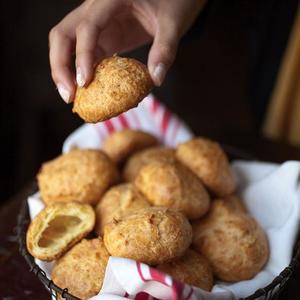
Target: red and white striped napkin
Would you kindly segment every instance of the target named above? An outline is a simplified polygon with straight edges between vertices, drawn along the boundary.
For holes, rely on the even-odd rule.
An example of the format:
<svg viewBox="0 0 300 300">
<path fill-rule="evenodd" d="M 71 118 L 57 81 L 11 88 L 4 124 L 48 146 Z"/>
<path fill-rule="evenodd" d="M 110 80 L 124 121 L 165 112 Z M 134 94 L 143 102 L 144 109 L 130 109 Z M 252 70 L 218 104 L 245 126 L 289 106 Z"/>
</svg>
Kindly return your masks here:
<svg viewBox="0 0 300 300">
<path fill-rule="evenodd" d="M 300 221 L 300 184 L 299 180 L 300 170 L 300 162 L 291 161 L 280 165 L 261 162 L 253 162 L 237 161 L 232 164 L 232 171 L 236 178 L 239 192 L 248 211 L 262 227 L 267 235 L 270 247 L 270 255 L 268 263 L 255 277 L 249 280 L 233 283 L 216 282 L 211 292 L 207 292 L 199 288 L 193 287 L 179 282 L 168 275 L 146 265 L 129 259 L 114 257 L 110 257 L 106 271 L 103 286 L 99 294 L 90 299 L 95 300 L 124 300 L 128 299 L 145 300 L 222 300 L 235 299 L 248 296 L 256 290 L 270 283 L 290 262 L 292 255 L 292 251 Z M 110 120 L 96 124 L 84 124 L 68 137 L 63 146 L 63 153 L 75 147 L 82 148 L 101 148 L 102 141 L 112 132 L 126 128 L 139 129 L 152 133 L 160 139 L 163 144 L 174 147 L 179 143 L 187 140 L 192 137 L 192 133 L 186 125 L 176 116 L 165 108 L 153 95 L 149 95 L 140 103 L 138 107 L 130 110 Z M 28 198 L 31 219 L 44 207 L 38 193 Z M 53 264 L 36 260 L 39 265 L 46 273 L 50 277 Z"/>
<path fill-rule="evenodd" d="M 142 130 L 151 133 L 160 139 L 161 142 L 167 146 L 175 147 L 178 143 L 190 139 L 193 135 L 189 128 L 176 115 L 172 113 L 160 102 L 151 94 L 135 108 L 123 113 L 118 116 L 103 122 L 94 124 L 85 124 L 71 134 L 66 140 L 63 146 L 63 152 L 68 152 L 72 147 L 87 148 L 100 148 L 105 138 L 113 132 L 116 131 L 128 128 Z"/>
<path fill-rule="evenodd" d="M 210 300 L 212 299 L 217 300 L 234 299 L 232 292 L 228 291 L 217 292 L 213 294 L 204 290 L 181 283 L 170 276 L 157 270 L 145 264 L 128 259 L 114 257 L 110 257 L 106 271 L 105 277 L 101 291 L 98 295 L 91 298 L 91 300 L 123 300 L 127 299 L 144 300 Z"/>
</svg>

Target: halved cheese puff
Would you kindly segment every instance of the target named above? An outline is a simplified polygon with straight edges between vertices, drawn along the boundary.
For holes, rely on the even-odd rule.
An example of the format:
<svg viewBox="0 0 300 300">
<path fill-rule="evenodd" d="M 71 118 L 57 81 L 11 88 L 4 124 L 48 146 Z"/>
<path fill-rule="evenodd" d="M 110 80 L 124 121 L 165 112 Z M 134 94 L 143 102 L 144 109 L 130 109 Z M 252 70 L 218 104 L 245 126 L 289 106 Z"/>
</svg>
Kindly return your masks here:
<svg viewBox="0 0 300 300">
<path fill-rule="evenodd" d="M 36 258 L 47 261 L 51 261 L 56 259 L 59 257 L 77 242 L 87 235 L 91 231 L 92 231 L 95 224 L 95 213 L 91 205 L 79 203 L 71 202 L 69 203 L 57 203 L 51 204 L 44 208 L 32 221 L 27 232 L 27 239 L 26 239 L 28 251 Z"/>
</svg>

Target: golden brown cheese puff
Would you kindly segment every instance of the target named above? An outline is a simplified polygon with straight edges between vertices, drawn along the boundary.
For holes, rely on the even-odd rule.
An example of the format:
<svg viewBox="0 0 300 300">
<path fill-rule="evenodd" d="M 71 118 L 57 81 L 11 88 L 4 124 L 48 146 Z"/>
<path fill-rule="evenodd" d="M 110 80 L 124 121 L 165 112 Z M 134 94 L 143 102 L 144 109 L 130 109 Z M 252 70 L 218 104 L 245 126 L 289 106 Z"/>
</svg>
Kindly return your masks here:
<svg viewBox="0 0 300 300">
<path fill-rule="evenodd" d="M 190 140 L 177 146 L 176 155 L 178 159 L 198 176 L 209 190 L 218 196 L 222 197 L 233 193 L 235 189 L 235 184 L 226 155 L 218 143 L 213 142 L 207 139 L 198 137 Z"/>
<path fill-rule="evenodd" d="M 193 224 L 193 248 L 203 254 L 210 262 L 215 276 L 221 280 L 233 282 L 250 279 L 256 275 L 262 268 L 268 260 L 269 253 L 268 242 L 265 234 L 262 229 L 256 221 L 248 215 L 234 208 L 225 200 L 218 199 L 213 201 L 209 213 L 202 219 Z"/>
<path fill-rule="evenodd" d="M 87 122 L 95 123 L 109 119 L 138 105 L 139 102 L 146 96 L 147 96 L 153 87 L 153 83 L 147 68 L 145 65 L 133 59 L 128 58 L 124 58 L 114 55 L 115 56 L 103 60 L 96 68 L 94 78 L 90 84 L 86 87 L 77 87 L 77 89 L 74 101 L 73 112 L 78 113 L 81 118 Z"/>
<path fill-rule="evenodd" d="M 104 152 L 107 153 L 110 158 L 116 163 L 120 163 L 126 160 L 129 156 L 138 151 L 158 144 L 157 138 L 150 134 L 142 131 L 136 130 L 127 129 L 115 132 L 109 136 L 104 142 L 103 147 Z"/>
<path fill-rule="evenodd" d="M 93 209 L 89 204 L 75 203 L 54 203 L 44 208 L 32 221 L 28 229 L 26 238 L 27 248 L 28 250 L 33 256 L 42 260 L 51 261 L 59 257 L 73 245 L 93 230 L 95 222 L 95 214 Z"/>
<path fill-rule="evenodd" d="M 149 163 L 156 162 L 168 162 L 172 163 L 176 161 L 175 153 L 174 149 L 162 147 L 152 147 L 138 152 L 132 155 L 127 161 L 123 170 L 123 179 L 126 181 L 134 181 L 135 177 L 137 176 L 139 172 L 142 167 Z"/>
<path fill-rule="evenodd" d="M 233 194 L 222 198 L 224 201 L 221 203 L 230 210 L 233 210 L 238 213 L 247 213 L 246 207 L 244 205 L 241 199 L 237 195 Z"/>
<path fill-rule="evenodd" d="M 112 222 L 106 225 L 104 229 L 104 242 L 106 247 L 111 255 L 133 259 L 147 264 L 154 265 L 170 261 L 183 255 L 191 243 L 192 239 L 192 229 L 190 224 L 184 215 L 177 211 L 171 209 L 155 207 L 151 207 L 140 210 L 135 213 L 125 216 L 121 220 Z"/>
<path fill-rule="evenodd" d="M 104 195 L 98 204 L 96 208 L 96 225 L 95 230 L 98 235 L 103 235 L 104 230 L 104 226 L 108 223 L 114 220 L 118 220 L 125 215 L 146 207 L 150 207 L 150 204 L 144 196 L 130 183 L 126 183 L 111 187 Z"/>
<path fill-rule="evenodd" d="M 182 257 L 165 264 L 158 265 L 156 268 L 168 274 L 172 277 L 181 282 L 194 286 L 199 287 L 202 289 L 209 291 L 212 289 L 213 283 L 213 275 L 211 267 L 207 259 L 203 256 L 193 250 L 189 249 Z"/>
<path fill-rule="evenodd" d="M 197 219 L 204 215 L 208 211 L 210 200 L 207 192 L 198 178 L 189 170 L 184 166 L 179 163 L 174 163 L 156 162 L 145 165 L 140 171 L 134 182 L 135 186 L 143 193 L 151 204 L 157 206 L 162 206 L 177 209 L 183 213 L 188 219 Z"/>
<path fill-rule="evenodd" d="M 37 176 L 39 188 L 41 193 L 42 199 L 47 205 L 54 202 L 65 202 L 76 201 L 95 205 L 99 200 L 103 194 L 116 179 L 117 175 L 117 170 L 115 166 L 105 153 L 99 150 L 76 149 L 71 151 L 43 164 L 42 167 Z"/>
<path fill-rule="evenodd" d="M 101 238 L 95 238 L 97 239 L 87 240 L 85 239 L 76 245 L 61 258 L 56 263 L 52 271 L 51 277 L 55 284 L 62 288 L 67 288 L 69 293 L 83 300 L 89 299 L 89 298 L 98 294 L 102 286 L 109 255 Z"/>
</svg>

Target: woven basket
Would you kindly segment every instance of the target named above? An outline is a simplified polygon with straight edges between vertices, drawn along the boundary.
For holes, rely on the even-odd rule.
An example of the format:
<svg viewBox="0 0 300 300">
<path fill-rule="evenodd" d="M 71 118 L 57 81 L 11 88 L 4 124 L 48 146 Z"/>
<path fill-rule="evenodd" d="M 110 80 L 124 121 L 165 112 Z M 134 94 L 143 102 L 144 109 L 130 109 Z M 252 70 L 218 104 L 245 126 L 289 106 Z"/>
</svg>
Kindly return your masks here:
<svg viewBox="0 0 300 300">
<path fill-rule="evenodd" d="M 19 251 L 30 267 L 30 272 L 33 272 L 44 285 L 51 295 L 57 299 L 57 295 L 59 295 L 63 298 L 73 300 L 81 300 L 69 293 L 67 288 L 62 288 L 55 285 L 53 281 L 48 278 L 43 270 L 35 263 L 34 259 L 28 251 L 26 245 L 26 232 L 30 221 L 28 204 L 27 203 L 27 199 L 24 199 L 18 216 L 17 225 L 17 233 L 19 245 Z M 293 257 L 290 263 L 271 283 L 264 287 L 259 289 L 245 298 L 240 298 L 239 300 L 271 299 L 276 300 L 283 289 L 300 262 L 300 240 L 298 238 L 294 248 L 294 252 Z M 222 147 L 226 152 L 230 159 L 238 159 L 253 160 L 254 157 L 244 152 L 230 146 L 222 145 Z M 32 193 L 36 192 L 37 188 L 35 185 L 32 189 Z"/>
</svg>

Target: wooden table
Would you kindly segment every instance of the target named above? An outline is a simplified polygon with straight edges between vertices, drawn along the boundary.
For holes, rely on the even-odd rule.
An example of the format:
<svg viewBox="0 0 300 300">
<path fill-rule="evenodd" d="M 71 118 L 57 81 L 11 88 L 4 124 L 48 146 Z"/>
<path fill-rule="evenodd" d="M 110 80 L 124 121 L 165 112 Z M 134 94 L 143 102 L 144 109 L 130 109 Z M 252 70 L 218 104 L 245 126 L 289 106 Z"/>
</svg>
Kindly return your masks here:
<svg viewBox="0 0 300 300">
<path fill-rule="evenodd" d="M 0 210 L 0 299 L 6 300 L 23 299 L 21 300 L 32 299 L 49 299 L 50 297 L 47 291 L 34 275 L 29 272 L 29 267 L 18 252 L 18 246 L 16 238 L 16 221 L 20 205 L 30 191 L 30 184 L 8 201 Z M 254 156 L 262 159 L 280 162 L 290 159 L 296 159 L 300 160 L 300 152 L 299 148 L 290 147 L 282 144 L 270 142 L 258 138 L 240 137 L 241 138 L 234 137 L 235 143 L 230 144 L 246 150 Z M 289 282 L 286 289 L 279 299 L 296 299 L 296 295 L 300 295 L 300 286 L 298 283 L 300 280 L 300 267 L 296 272 Z M 226 142 L 230 143 L 231 138 L 227 137 Z"/>
</svg>

